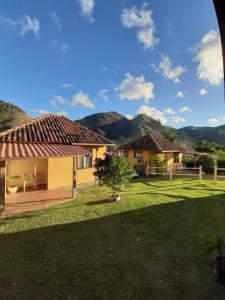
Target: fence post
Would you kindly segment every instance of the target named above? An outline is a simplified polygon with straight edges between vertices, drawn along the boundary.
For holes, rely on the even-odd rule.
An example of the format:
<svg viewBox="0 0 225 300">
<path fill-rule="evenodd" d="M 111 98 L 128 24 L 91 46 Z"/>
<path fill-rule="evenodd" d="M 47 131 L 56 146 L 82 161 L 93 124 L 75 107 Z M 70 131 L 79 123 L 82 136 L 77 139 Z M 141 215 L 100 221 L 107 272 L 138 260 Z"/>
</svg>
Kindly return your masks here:
<svg viewBox="0 0 225 300">
<path fill-rule="evenodd" d="M 149 175 L 149 164 L 147 162 L 146 167 L 146 177 L 150 176 Z"/>
<path fill-rule="evenodd" d="M 171 181 L 172 179 L 173 171 L 172 166 L 172 164 L 169 169 L 170 179 Z"/>
<path fill-rule="evenodd" d="M 202 181 L 202 166 L 199 166 L 199 180 Z"/>
<path fill-rule="evenodd" d="M 214 168 L 214 181 L 217 181 L 217 165 L 215 163 Z"/>
</svg>

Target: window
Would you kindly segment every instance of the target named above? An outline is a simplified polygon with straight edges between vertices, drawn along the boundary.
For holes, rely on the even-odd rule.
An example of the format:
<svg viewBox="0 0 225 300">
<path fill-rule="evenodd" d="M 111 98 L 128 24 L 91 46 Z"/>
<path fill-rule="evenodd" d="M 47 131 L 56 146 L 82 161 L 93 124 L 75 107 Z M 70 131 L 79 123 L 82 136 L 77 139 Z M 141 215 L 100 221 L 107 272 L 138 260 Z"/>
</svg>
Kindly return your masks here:
<svg viewBox="0 0 225 300">
<path fill-rule="evenodd" d="M 137 159 L 143 158 L 143 156 L 142 152 L 139 152 L 135 151 L 134 154 L 134 158 L 139 158 Z"/>
<path fill-rule="evenodd" d="M 179 153 L 174 153 L 174 163 L 179 163 Z"/>
<path fill-rule="evenodd" d="M 124 151 L 124 157 L 128 158 L 129 154 L 129 152 L 128 151 Z"/>
<path fill-rule="evenodd" d="M 87 155 L 88 156 L 81 156 L 77 157 L 76 163 L 77 167 L 77 169 L 88 168 L 92 167 L 92 157 Z"/>
</svg>

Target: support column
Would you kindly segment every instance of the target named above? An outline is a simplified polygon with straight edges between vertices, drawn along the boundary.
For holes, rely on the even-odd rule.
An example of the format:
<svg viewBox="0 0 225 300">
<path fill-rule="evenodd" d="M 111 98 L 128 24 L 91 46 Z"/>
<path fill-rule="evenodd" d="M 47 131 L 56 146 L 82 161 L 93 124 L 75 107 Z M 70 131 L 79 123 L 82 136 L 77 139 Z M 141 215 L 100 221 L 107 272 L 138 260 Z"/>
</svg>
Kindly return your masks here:
<svg viewBox="0 0 225 300">
<path fill-rule="evenodd" d="M 0 206 L 3 205 L 3 206 L 5 205 L 6 197 L 6 161 L 0 161 Z"/>
<path fill-rule="evenodd" d="M 73 163 L 72 178 L 72 197 L 75 198 L 76 198 L 76 157 L 73 157 Z"/>
</svg>

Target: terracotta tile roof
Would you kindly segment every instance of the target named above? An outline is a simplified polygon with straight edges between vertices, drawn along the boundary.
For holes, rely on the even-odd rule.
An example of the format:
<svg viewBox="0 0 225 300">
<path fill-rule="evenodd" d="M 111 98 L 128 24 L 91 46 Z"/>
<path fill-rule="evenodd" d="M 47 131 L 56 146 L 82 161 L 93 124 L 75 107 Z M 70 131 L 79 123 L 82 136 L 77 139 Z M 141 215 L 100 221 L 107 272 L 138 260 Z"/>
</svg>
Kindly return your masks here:
<svg viewBox="0 0 225 300">
<path fill-rule="evenodd" d="M 76 145 L 51 144 L 38 144 L 32 143 L 34 144 L 18 143 L 5 143 L 1 142 L 0 145 L 0 159 L 16 158 L 20 158 L 45 157 L 74 156 L 77 155 L 90 155 L 90 150 Z"/>
<path fill-rule="evenodd" d="M 68 119 L 63 116 L 51 115 L 46 115 L 16 127 L 0 133 L 0 142 L 23 143 L 31 143 L 64 144 L 86 144 L 109 145 L 113 145 L 114 143 L 108 139 L 79 124 Z"/>
<path fill-rule="evenodd" d="M 125 150 L 147 150 L 159 153 L 162 152 L 186 152 L 186 149 L 180 146 L 173 143 L 168 140 L 157 134 L 148 134 L 138 139 L 124 145 L 121 148 Z"/>
</svg>

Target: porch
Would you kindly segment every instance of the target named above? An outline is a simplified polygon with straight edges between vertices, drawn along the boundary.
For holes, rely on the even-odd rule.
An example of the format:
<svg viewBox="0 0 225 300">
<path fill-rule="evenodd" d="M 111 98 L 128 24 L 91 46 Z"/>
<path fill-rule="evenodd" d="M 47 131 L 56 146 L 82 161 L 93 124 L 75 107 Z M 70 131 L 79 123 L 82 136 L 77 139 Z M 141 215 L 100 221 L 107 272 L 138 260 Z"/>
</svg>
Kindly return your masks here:
<svg viewBox="0 0 225 300">
<path fill-rule="evenodd" d="M 51 205 L 60 203 L 68 201 L 73 199 L 72 190 L 68 188 L 61 187 L 47 190 L 47 188 L 39 187 L 38 190 L 31 189 L 25 192 L 20 191 L 14 194 L 7 194 L 6 197 L 4 211 L 3 215 L 6 216 L 37 210 Z"/>
</svg>

